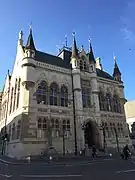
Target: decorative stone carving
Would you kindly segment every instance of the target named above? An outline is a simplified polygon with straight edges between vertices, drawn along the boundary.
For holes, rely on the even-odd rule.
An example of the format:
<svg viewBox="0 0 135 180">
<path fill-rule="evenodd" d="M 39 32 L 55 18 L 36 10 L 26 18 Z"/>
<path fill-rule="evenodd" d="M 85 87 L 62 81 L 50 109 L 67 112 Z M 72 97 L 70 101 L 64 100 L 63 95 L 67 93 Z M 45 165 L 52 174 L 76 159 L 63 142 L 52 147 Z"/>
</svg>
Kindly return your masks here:
<svg viewBox="0 0 135 180">
<path fill-rule="evenodd" d="M 31 87 L 32 89 L 35 83 L 34 82 L 26 81 L 24 82 L 22 82 L 22 84 L 26 90 L 29 90 Z"/>
<path fill-rule="evenodd" d="M 36 82 L 37 85 L 41 80 L 44 80 L 48 82 L 46 76 L 47 75 L 43 72 L 41 73 L 40 74 L 37 79 Z"/>
<path fill-rule="evenodd" d="M 38 108 L 38 111 L 41 112 L 47 112 L 47 108 Z"/>
</svg>

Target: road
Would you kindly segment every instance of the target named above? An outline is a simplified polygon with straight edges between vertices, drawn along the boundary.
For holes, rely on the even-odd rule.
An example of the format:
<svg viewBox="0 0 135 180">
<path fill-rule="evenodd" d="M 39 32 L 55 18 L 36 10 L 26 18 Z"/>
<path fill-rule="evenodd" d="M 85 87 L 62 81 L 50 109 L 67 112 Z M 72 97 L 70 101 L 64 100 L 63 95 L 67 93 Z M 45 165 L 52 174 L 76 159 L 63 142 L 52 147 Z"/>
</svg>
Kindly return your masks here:
<svg viewBox="0 0 135 180">
<path fill-rule="evenodd" d="M 112 159 L 99 159 L 91 161 L 87 162 L 88 161 L 82 162 L 83 161 L 77 162 L 73 162 L 63 165 L 57 165 L 53 164 L 51 165 L 47 165 L 44 163 L 36 163 L 20 165 L 7 165 L 9 166 L 3 165 L 6 168 L 0 169 L 1 173 L 1 175 L 4 174 L 9 176 L 4 177 L 5 176 L 0 176 L 1 180 L 9 179 L 16 180 L 46 180 L 121 180 L 119 179 L 126 180 L 134 180 L 135 178 L 135 161 L 131 160 L 125 161 L 126 160 Z M 10 175 L 11 175 L 13 176 L 11 178 Z"/>
</svg>

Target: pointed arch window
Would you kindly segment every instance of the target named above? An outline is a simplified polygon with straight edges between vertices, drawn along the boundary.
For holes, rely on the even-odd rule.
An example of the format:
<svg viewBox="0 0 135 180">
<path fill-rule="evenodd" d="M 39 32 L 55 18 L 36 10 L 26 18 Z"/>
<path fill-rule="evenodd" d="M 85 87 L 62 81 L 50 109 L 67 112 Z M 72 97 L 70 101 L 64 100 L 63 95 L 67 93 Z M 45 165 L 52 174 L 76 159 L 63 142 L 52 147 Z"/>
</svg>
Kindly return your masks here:
<svg viewBox="0 0 135 180">
<path fill-rule="evenodd" d="M 50 105 L 58 105 L 58 96 L 59 90 L 58 86 L 54 81 L 52 84 L 51 82 L 50 89 Z"/>
<path fill-rule="evenodd" d="M 38 86 L 37 93 L 37 104 L 48 104 L 48 89 L 47 82 L 45 81 L 41 81 Z"/>
<path fill-rule="evenodd" d="M 117 95 L 114 95 L 113 100 L 113 107 L 114 105 L 113 109 L 114 107 L 114 112 L 118 112 L 118 100 Z"/>
<path fill-rule="evenodd" d="M 100 91 L 99 94 L 99 102 L 100 110 L 103 111 L 105 110 L 105 99 L 104 95 L 102 91 Z"/>
<path fill-rule="evenodd" d="M 84 63 L 84 70 L 87 70 L 87 64 L 85 60 Z"/>
<path fill-rule="evenodd" d="M 16 108 L 20 107 L 19 106 L 20 94 L 20 85 L 21 79 L 19 78 L 18 84 L 17 97 Z"/>
<path fill-rule="evenodd" d="M 107 111 L 112 111 L 112 105 L 111 96 L 108 92 L 108 94 L 106 94 L 106 107 Z"/>
<path fill-rule="evenodd" d="M 68 91 L 67 87 L 63 85 L 61 88 L 61 95 L 60 93 L 61 97 L 61 103 L 60 101 L 61 105 L 61 106 L 68 107 Z"/>
<path fill-rule="evenodd" d="M 90 107 L 91 105 L 90 97 L 91 99 L 90 92 L 90 82 L 85 80 L 83 80 L 81 81 L 82 91 L 82 97 L 83 107 L 86 108 Z"/>
<path fill-rule="evenodd" d="M 17 78 L 15 82 L 14 94 L 14 98 L 13 107 L 13 112 L 15 109 L 16 99 L 17 87 Z"/>
<path fill-rule="evenodd" d="M 114 124 L 110 123 L 110 129 L 112 137 L 114 137 L 114 130 L 113 125 Z"/>
<path fill-rule="evenodd" d="M 83 62 L 84 61 L 80 60 L 80 70 L 83 70 Z"/>
<path fill-rule="evenodd" d="M 113 100 L 113 106 L 114 112 L 119 113 L 121 112 L 121 109 L 119 97 L 116 95 L 114 95 Z"/>
<path fill-rule="evenodd" d="M 63 120 L 63 131 L 67 139 L 70 135 L 70 133 L 71 129 L 69 128 L 71 128 L 70 125 L 70 120 Z"/>
<path fill-rule="evenodd" d="M 12 111 L 13 99 L 13 92 L 14 90 L 12 86 L 11 92 L 10 105 L 10 114 Z"/>
</svg>

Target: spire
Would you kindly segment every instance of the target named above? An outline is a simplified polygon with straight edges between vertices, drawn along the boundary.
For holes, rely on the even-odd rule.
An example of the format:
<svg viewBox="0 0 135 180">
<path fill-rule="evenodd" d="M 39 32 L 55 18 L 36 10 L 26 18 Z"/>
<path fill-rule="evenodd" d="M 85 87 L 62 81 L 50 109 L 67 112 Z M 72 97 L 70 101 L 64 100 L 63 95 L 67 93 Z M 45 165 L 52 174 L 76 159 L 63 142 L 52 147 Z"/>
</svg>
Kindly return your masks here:
<svg viewBox="0 0 135 180">
<path fill-rule="evenodd" d="M 32 33 L 32 27 L 30 25 L 30 32 L 28 38 L 27 43 L 25 48 L 28 49 L 35 50 L 36 48 L 35 47 L 33 38 Z"/>
<path fill-rule="evenodd" d="M 90 64 L 95 63 L 95 60 L 92 47 L 91 42 L 90 36 L 88 41 L 89 43 L 89 51 L 88 56 Z"/>
<path fill-rule="evenodd" d="M 18 42 L 19 45 L 23 46 L 23 33 L 22 29 L 19 33 Z"/>
<path fill-rule="evenodd" d="M 67 39 L 67 35 L 65 35 L 65 47 L 69 46 L 68 45 Z"/>
<path fill-rule="evenodd" d="M 72 52 L 72 56 L 70 57 L 74 58 L 78 58 L 78 51 L 75 38 L 75 32 L 73 32 L 73 41 Z"/>
<path fill-rule="evenodd" d="M 114 67 L 113 76 L 115 79 L 116 80 L 121 81 L 121 73 L 117 64 L 116 60 L 116 56 L 114 56 Z"/>
</svg>

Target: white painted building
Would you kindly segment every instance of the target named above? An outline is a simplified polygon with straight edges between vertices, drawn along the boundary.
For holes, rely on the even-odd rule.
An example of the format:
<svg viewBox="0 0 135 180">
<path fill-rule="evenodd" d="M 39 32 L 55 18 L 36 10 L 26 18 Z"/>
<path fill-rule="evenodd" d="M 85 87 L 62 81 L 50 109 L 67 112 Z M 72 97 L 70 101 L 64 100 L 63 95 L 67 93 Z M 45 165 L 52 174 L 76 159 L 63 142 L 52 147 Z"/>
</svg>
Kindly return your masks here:
<svg viewBox="0 0 135 180">
<path fill-rule="evenodd" d="M 83 48 L 79 51 L 77 48 L 75 37 L 74 37 L 72 50 L 67 47 L 63 47 L 57 56 L 45 53 L 36 49 L 32 34 L 32 29 L 30 29 L 30 33 L 26 45 L 23 42 L 23 34 L 21 31 L 19 34 L 16 57 L 12 74 L 8 72 L 2 93 L 1 108 L 1 114 L 0 125 L 1 131 L 4 135 L 4 125 L 9 135 L 9 141 L 7 145 L 7 151 L 9 155 L 20 157 L 30 154 L 39 154 L 47 149 L 51 144 L 59 154 L 63 151 L 63 128 L 65 132 L 65 147 L 66 151 L 73 152 L 75 151 L 75 138 L 77 141 L 77 149 L 78 151 L 86 145 L 90 148 L 94 143 L 99 148 L 107 147 L 108 148 L 116 148 L 116 133 L 117 133 L 119 145 L 121 147 L 130 142 L 126 122 L 124 108 L 124 104 L 126 101 L 124 93 L 124 85 L 121 79 L 121 75 L 115 59 L 114 72 L 112 76 L 103 70 L 100 59 L 95 60 L 91 44 L 89 44 L 89 51 L 87 54 Z"/>
<path fill-rule="evenodd" d="M 127 101 L 125 104 L 125 111 L 127 123 L 129 124 L 129 129 L 131 133 L 132 125 L 135 121 L 135 101 Z"/>
</svg>

